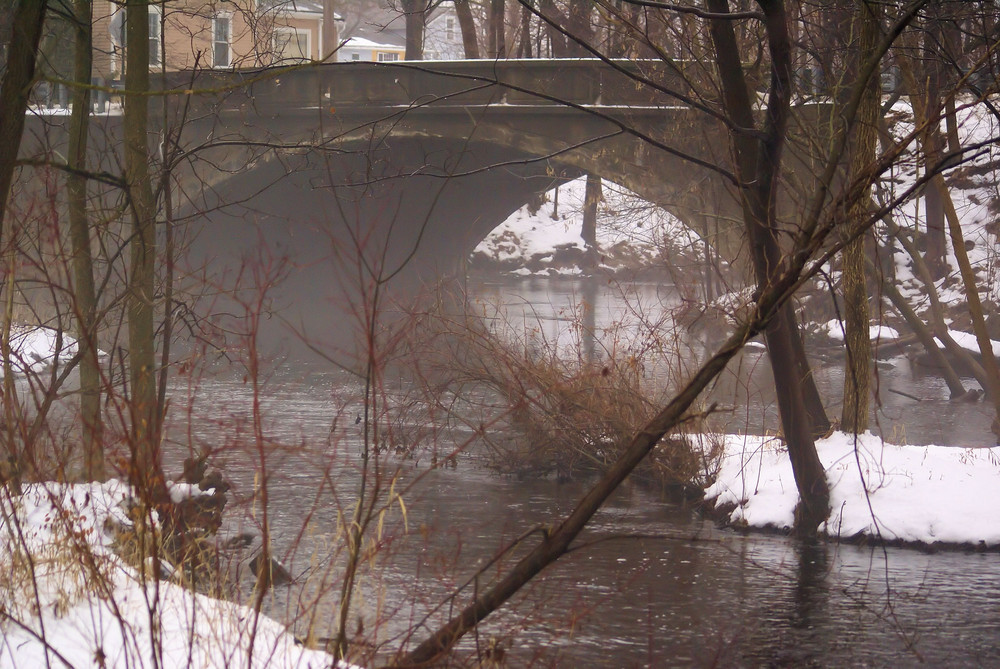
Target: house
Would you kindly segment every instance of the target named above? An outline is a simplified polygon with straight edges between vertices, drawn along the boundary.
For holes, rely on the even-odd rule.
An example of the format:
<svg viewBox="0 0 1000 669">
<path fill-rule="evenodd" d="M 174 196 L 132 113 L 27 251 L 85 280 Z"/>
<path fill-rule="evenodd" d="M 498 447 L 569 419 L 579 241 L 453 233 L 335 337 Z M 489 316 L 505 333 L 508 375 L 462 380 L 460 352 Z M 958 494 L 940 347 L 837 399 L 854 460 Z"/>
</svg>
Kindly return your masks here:
<svg viewBox="0 0 1000 669">
<path fill-rule="evenodd" d="M 336 54 L 337 60 L 342 62 L 347 61 L 388 62 L 404 60 L 406 50 L 405 37 L 392 30 L 373 30 L 366 26 L 357 29 L 343 44 Z"/>
<path fill-rule="evenodd" d="M 405 23 L 400 11 L 384 7 L 372 13 L 357 17 L 345 38 L 336 58 L 339 62 L 350 61 L 385 62 L 402 60 L 405 58 L 406 46 Z"/>
<path fill-rule="evenodd" d="M 183 70 L 197 67 L 220 68 L 254 68 L 321 60 L 329 51 L 323 43 L 323 0 L 168 0 L 149 7 L 150 53 L 150 69 Z M 125 11 L 119 4 L 108 0 L 95 0 L 93 5 L 94 17 L 94 77 L 109 81 L 119 80 L 123 71 Z"/>
<path fill-rule="evenodd" d="M 463 40 L 455 8 L 452 3 L 444 3 L 433 10 L 428 16 L 425 25 L 424 60 L 451 60 L 462 59 L 466 58 Z"/>
<path fill-rule="evenodd" d="M 351 31 L 337 55 L 337 61 L 367 61 L 380 62 L 404 60 L 406 51 L 405 20 L 398 9 L 384 8 L 361 19 Z M 464 58 L 464 47 L 456 13 L 453 4 L 445 2 L 433 9 L 425 19 L 424 60 L 451 60 Z"/>
</svg>

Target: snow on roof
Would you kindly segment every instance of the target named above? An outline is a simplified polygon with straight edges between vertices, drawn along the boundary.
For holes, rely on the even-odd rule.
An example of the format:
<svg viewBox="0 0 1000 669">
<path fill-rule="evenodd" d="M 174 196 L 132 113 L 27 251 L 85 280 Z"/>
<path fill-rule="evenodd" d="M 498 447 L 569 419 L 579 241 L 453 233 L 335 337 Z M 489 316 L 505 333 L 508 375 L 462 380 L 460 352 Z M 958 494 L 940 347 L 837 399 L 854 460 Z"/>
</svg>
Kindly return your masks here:
<svg viewBox="0 0 1000 669">
<path fill-rule="evenodd" d="M 381 43 L 361 37 L 353 37 L 346 40 L 344 44 L 344 48 L 360 48 L 369 49 L 396 50 L 402 50 L 405 48 L 395 44 Z"/>
</svg>

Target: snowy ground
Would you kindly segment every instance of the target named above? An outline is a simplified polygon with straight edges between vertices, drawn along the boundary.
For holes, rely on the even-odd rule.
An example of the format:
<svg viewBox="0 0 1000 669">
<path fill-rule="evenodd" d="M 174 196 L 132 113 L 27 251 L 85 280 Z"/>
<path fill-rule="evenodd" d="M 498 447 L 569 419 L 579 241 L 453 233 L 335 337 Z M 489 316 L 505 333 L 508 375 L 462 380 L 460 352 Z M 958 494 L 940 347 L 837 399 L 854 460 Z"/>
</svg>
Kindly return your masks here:
<svg viewBox="0 0 1000 669">
<path fill-rule="evenodd" d="M 1000 516 L 996 511 L 1000 504 L 1000 448 L 965 449 L 943 446 L 900 446 L 889 444 L 869 433 L 858 437 L 837 432 L 816 444 L 831 487 L 831 517 L 820 530 L 833 538 L 854 539 L 862 536 L 892 541 L 1000 546 Z M 716 482 L 706 490 L 706 497 L 720 506 L 736 505 L 728 520 L 738 526 L 791 528 L 798 495 L 786 449 L 778 439 L 743 435 L 725 435 L 725 453 Z"/>
<path fill-rule="evenodd" d="M 129 490 L 123 482 L 111 481 L 104 484 L 63 485 L 52 483 L 27 486 L 22 496 L 1 498 L 0 554 L 0 667 L 22 668 L 51 666 L 166 667 L 332 667 L 335 660 L 328 654 L 303 648 L 280 624 L 247 608 L 194 593 L 170 582 L 144 579 L 112 550 L 113 530 L 131 526 L 127 509 Z M 175 488 L 174 495 L 190 491 Z"/>
</svg>

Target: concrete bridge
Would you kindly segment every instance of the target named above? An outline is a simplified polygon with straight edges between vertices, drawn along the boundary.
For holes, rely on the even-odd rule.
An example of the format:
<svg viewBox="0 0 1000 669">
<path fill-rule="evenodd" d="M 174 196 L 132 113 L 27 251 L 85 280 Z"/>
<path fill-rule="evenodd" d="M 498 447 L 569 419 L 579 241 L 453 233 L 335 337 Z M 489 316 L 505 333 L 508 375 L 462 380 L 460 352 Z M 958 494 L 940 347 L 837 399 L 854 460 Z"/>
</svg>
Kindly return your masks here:
<svg viewBox="0 0 1000 669">
<path fill-rule="evenodd" d="M 442 235 L 429 223 L 432 237 L 444 236 L 461 258 L 496 225 L 526 202 L 529 194 L 549 187 L 554 178 L 594 172 L 666 208 L 707 235 L 720 234 L 705 228 L 706 212 L 711 219 L 720 214 L 722 179 L 705 165 L 726 164 L 728 142 L 722 126 L 685 101 L 691 88 L 681 73 L 660 61 L 603 63 L 593 60 L 490 61 L 379 64 L 343 63 L 286 70 L 280 73 L 203 73 L 185 81 L 185 73 L 173 75 L 165 88 L 195 93 L 167 98 L 173 104 L 175 123 L 183 124 L 182 145 L 209 123 L 212 140 L 227 142 L 212 162 L 224 168 L 216 172 L 197 170 L 198 180 L 246 191 L 250 175 L 242 167 L 252 162 L 255 171 L 278 159 L 298 156 L 295 181 L 345 196 L 362 184 L 366 198 L 374 182 L 406 180 L 399 193 L 408 202 L 404 208 L 423 228 L 427 215 L 443 221 Z M 434 212 L 411 206 L 403 191 L 436 192 Z M 712 239 L 725 255 L 733 257 L 738 247 L 729 240 Z M 472 190 L 472 210 L 463 207 L 461 193 Z M 725 207 L 723 218 L 738 213 L 734 206 Z M 182 122 L 180 103 L 189 103 Z M 254 144 L 238 150 L 239 143 L 249 140 Z"/>
<path fill-rule="evenodd" d="M 456 268 L 478 242 L 534 194 L 549 189 L 556 180 L 591 172 L 624 186 L 669 210 L 704 235 L 730 261 L 740 253 L 739 210 L 727 182 L 713 166 L 726 165 L 729 143 L 722 123 L 698 105 L 685 74 L 661 62 L 603 62 L 580 60 L 533 60 L 400 63 L 344 63 L 254 72 L 172 73 L 157 84 L 167 94 L 155 97 L 151 117 L 161 130 L 150 144 L 172 160 L 174 214 L 193 235 L 191 261 L 260 276 L 264 268 L 282 278 L 270 290 L 274 311 L 290 314 L 288 326 L 305 331 L 306 339 L 319 338 L 342 320 L 329 314 L 360 313 L 375 284 L 387 281 L 409 287 Z M 105 117 L 95 128 L 95 158 L 112 173 L 117 167 L 120 126 L 114 117 Z"/>
</svg>

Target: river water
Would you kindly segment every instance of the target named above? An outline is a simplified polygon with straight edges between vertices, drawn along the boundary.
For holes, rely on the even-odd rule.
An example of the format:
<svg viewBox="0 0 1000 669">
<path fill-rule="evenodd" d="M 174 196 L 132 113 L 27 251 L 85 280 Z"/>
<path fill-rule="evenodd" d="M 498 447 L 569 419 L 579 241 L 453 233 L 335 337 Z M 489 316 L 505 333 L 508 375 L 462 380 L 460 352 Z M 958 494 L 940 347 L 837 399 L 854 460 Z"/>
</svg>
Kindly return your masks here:
<svg viewBox="0 0 1000 669">
<path fill-rule="evenodd" d="M 511 666 L 661 667 L 666 666 L 1000 666 L 1000 557 L 996 554 L 904 550 L 801 543 L 781 536 L 745 535 L 716 528 L 689 508 L 666 501 L 647 487 L 628 483 L 596 517 L 576 550 L 556 563 L 460 647 L 461 658 L 499 641 Z M 341 372 L 285 367 L 272 378 L 260 398 L 262 429 L 254 433 L 252 386 L 237 374 L 176 381 L 172 392 L 171 472 L 190 447 L 215 449 L 234 485 L 234 502 L 229 531 L 269 524 L 275 551 L 297 579 L 269 594 L 264 609 L 303 636 L 333 637 L 344 561 L 343 529 L 358 500 L 362 475 L 361 384 Z M 461 582 L 483 587 L 519 554 L 517 538 L 532 546 L 532 530 L 563 517 L 587 489 L 588 480 L 555 481 L 496 476 L 472 448 L 461 451 L 448 466 L 432 467 L 432 456 L 383 455 L 367 469 L 365 499 L 379 499 L 368 530 L 368 560 L 361 570 L 348 631 L 372 644 L 367 652 L 383 659 L 409 637 L 417 642 L 458 607 L 439 606 L 445 595 Z M 526 280 L 475 286 L 471 302 L 494 323 L 527 325 L 551 345 L 598 359 L 612 348 L 601 337 L 613 334 L 621 343 L 643 339 L 644 326 L 628 319 L 638 313 L 664 327 L 654 312 L 678 305 L 677 295 L 651 285 L 625 291 L 607 282 Z M 913 443 L 946 443 L 970 447 L 992 445 L 987 407 L 946 402 L 943 385 L 899 360 L 879 369 L 880 406 L 875 415 L 882 431 Z M 714 418 L 719 429 L 773 429 L 777 422 L 761 352 L 749 349 L 711 393 L 723 410 Z M 724 329 L 717 326 L 672 331 L 685 365 L 692 364 Z M 421 425 L 436 436 L 438 462 L 472 432 Z M 839 395 L 839 361 L 816 367 L 822 391 L 827 398 Z M 676 356 L 671 364 L 649 362 L 648 376 L 668 384 L 678 368 Z M 889 387 L 922 398 L 921 402 L 888 391 Z M 261 492 L 265 480 L 268 497 L 265 507 Z"/>
</svg>

